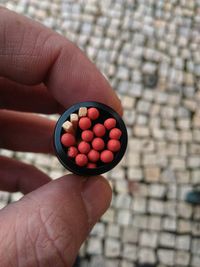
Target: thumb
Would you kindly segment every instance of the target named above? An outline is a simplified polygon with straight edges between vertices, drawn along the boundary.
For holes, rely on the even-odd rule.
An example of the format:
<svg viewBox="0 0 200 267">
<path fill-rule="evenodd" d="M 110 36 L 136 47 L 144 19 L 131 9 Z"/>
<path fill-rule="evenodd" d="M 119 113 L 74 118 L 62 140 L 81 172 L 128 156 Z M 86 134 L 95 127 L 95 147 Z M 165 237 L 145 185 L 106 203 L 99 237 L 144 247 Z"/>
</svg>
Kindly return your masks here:
<svg viewBox="0 0 200 267">
<path fill-rule="evenodd" d="M 45 267 L 49 266 L 56 267 L 67 267 L 72 266 L 82 242 L 85 240 L 92 227 L 109 206 L 111 198 L 111 190 L 107 181 L 101 177 L 92 177 L 87 179 L 72 175 L 68 175 L 51 182 L 28 194 L 19 201 L 12 204 L 7 207 L 0 212 L 0 266 L 18 266 L 23 267 L 27 266 L 32 267 L 41 266 Z"/>
</svg>

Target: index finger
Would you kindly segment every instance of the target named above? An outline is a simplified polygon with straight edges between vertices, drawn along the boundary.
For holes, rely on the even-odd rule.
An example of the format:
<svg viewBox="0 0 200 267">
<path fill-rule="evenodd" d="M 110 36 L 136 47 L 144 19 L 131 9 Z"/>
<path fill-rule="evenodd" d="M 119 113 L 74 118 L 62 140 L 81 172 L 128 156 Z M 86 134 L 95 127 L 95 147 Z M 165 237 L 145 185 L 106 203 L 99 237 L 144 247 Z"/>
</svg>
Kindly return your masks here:
<svg viewBox="0 0 200 267">
<path fill-rule="evenodd" d="M 40 24 L 25 17 L 19 15 L 4 8 L 0 8 L 0 75 L 23 84 L 32 85 L 38 84 L 44 82 L 47 86 L 53 95 L 64 107 L 82 101 L 97 101 L 102 102 L 114 108 L 119 114 L 123 114 L 120 102 L 114 91 L 104 77 L 97 69 L 93 63 L 89 61 L 85 55 L 73 44 L 65 38 Z"/>
</svg>

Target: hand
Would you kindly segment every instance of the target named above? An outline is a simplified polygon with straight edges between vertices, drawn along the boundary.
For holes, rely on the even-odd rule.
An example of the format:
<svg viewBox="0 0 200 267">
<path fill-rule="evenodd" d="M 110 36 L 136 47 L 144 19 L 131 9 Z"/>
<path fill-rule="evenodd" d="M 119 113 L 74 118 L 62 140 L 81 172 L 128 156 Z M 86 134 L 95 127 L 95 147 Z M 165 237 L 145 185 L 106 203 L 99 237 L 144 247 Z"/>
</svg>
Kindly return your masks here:
<svg viewBox="0 0 200 267">
<path fill-rule="evenodd" d="M 107 82 L 95 67 L 76 46 L 61 36 L 33 21 L 0 7 L 0 127 L 0 146 L 10 150 L 52 153 L 52 134 L 55 122 L 32 113 L 42 113 L 46 114 L 57 113 L 72 104 L 80 101 L 91 100 L 103 102 L 113 107 L 118 113 L 122 112 L 120 102 Z M 34 167 L 5 157 L 0 157 L 0 190 L 6 190 L 10 192 L 20 191 L 26 194 L 21 200 L 10 205 L 0 211 L 0 267 L 6 267 L 17 266 L 22 267 L 47 266 L 57 267 L 72 266 L 80 246 L 93 226 L 108 207 L 111 199 L 111 190 L 106 180 L 101 177 L 84 178 L 73 175 L 68 175 L 51 182 L 49 177 Z"/>
</svg>

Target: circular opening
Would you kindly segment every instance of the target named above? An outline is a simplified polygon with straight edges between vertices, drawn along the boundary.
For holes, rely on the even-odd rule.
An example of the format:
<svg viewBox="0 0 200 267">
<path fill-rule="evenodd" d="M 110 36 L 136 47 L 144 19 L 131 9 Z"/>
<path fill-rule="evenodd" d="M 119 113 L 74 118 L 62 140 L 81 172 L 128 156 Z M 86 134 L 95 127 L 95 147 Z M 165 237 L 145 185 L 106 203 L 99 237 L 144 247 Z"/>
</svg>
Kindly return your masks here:
<svg viewBox="0 0 200 267">
<path fill-rule="evenodd" d="M 99 102 L 82 102 L 74 105 L 65 111 L 59 119 L 56 125 L 54 135 L 54 145 L 57 157 L 65 168 L 76 174 L 90 176 L 105 173 L 117 165 L 124 155 L 127 145 L 127 131 L 124 123 L 120 116 L 111 108 Z M 94 136 L 92 140 L 88 141 L 90 149 L 99 149 L 100 159 L 92 163 L 88 157 L 88 150 L 86 145 L 80 146 L 79 145 L 82 140 L 82 133 L 85 128 L 93 132 Z M 85 156 L 74 157 L 70 156 L 69 149 L 70 145 L 63 144 L 62 136 L 67 133 L 75 137 L 75 144 L 73 144 L 79 154 L 84 154 Z M 116 123 L 114 128 L 118 128 L 118 132 L 122 132 L 120 138 L 116 132 L 111 134 L 112 129 L 107 129 L 106 127 L 100 127 L 95 125 L 99 124 L 104 125 L 105 120 L 113 118 Z M 94 138 L 98 138 L 103 139 L 105 145 L 103 149 L 102 149 L 97 140 L 97 147 L 95 146 Z M 95 112 L 91 114 L 87 112 L 90 108 L 94 108 L 98 110 L 99 114 L 98 118 L 96 118 Z M 108 145 L 109 140 L 114 138 L 119 140 L 112 142 Z M 91 118 L 90 122 L 88 125 L 88 117 Z M 86 118 L 80 122 L 81 118 Z M 88 163 L 84 163 L 86 158 Z M 113 126 L 111 122 L 111 128 L 113 128 Z M 81 163 L 85 166 L 80 166 Z"/>
</svg>

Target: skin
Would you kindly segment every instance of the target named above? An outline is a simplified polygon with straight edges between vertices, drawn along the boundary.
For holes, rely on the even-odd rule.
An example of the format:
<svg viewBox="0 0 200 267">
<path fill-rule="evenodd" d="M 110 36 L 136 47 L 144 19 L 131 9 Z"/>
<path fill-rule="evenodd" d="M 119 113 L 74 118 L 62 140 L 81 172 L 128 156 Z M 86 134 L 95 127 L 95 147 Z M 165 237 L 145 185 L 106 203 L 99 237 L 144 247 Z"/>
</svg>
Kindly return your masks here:
<svg viewBox="0 0 200 267">
<path fill-rule="evenodd" d="M 39 117 L 36 113 L 52 114 L 61 112 L 71 104 L 81 101 L 90 100 L 98 101 L 108 104 L 122 115 L 122 110 L 120 102 L 109 84 L 96 68 L 76 46 L 60 35 L 33 21 L 0 7 L 0 130 L 0 147 L 17 151 L 27 151 L 45 153 L 53 153 L 52 144 L 52 133 L 56 122 L 43 117 Z M 5 267 L 65 267 L 72 266 L 81 245 L 94 225 L 109 206 L 111 198 L 111 190 L 107 181 L 102 177 L 85 178 L 72 175 L 67 175 L 51 182 L 49 177 L 34 167 L 15 160 L 0 156 L 0 190 L 5 190 L 10 192 L 21 191 L 26 195 L 19 201 L 9 205 L 0 212 L 0 266 Z"/>
</svg>

